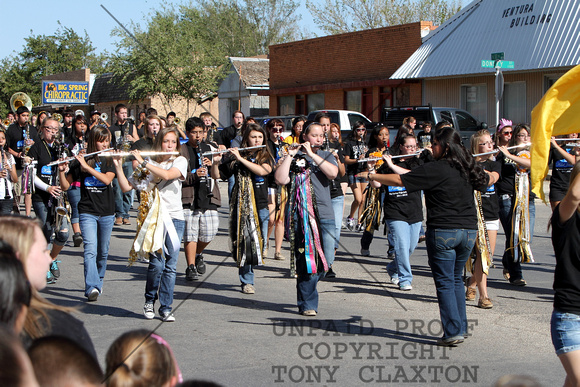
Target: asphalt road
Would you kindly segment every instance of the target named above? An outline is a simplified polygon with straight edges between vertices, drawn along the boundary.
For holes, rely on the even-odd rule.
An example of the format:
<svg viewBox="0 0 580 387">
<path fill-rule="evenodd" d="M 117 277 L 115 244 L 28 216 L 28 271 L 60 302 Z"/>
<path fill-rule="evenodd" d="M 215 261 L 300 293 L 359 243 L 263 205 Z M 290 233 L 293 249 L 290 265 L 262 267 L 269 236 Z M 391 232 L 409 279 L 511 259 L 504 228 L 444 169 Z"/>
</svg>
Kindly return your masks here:
<svg viewBox="0 0 580 387">
<path fill-rule="evenodd" d="M 256 270 L 255 295 L 241 294 L 235 263 L 228 252 L 227 221 L 228 207 L 220 208 L 220 233 L 206 251 L 207 273 L 196 282 L 187 282 L 184 277 L 185 259 L 182 251 L 179 261 L 174 305 L 175 323 L 162 323 L 160 319 L 146 320 L 143 315 L 146 263 L 127 266 L 128 252 L 135 233 L 135 210 L 132 211 L 132 226 L 118 226 L 114 228 L 104 289 L 97 302 L 87 303 L 83 295 L 82 248 L 74 248 L 71 241 L 61 254 L 61 278 L 44 291 L 47 298 L 57 303 L 79 308 L 78 317 L 83 320 L 93 340 L 102 366 L 108 347 L 116 337 L 128 330 L 140 328 L 154 330 L 171 344 L 185 379 L 211 380 L 225 386 L 315 385 L 329 386 L 391 385 L 490 386 L 503 374 L 528 374 L 545 386 L 562 385 L 565 375 L 551 344 L 549 324 L 553 301 L 552 283 L 555 260 L 547 227 L 551 209 L 537 201 L 536 225 L 532 247 L 536 262 L 524 265 L 524 276 L 528 283 L 526 287 L 513 287 L 503 279 L 501 265 L 504 237 L 500 229 L 495 256 L 498 267 L 491 269 L 488 285 L 494 307 L 488 310 L 478 309 L 475 302 L 467 302 L 467 314 L 470 321 L 470 337 L 454 349 L 434 346 L 436 338 L 441 336 L 438 308 L 424 243 L 420 244 L 411 258 L 414 277 L 412 292 L 403 292 L 390 283 L 386 270 L 386 240 L 381 231 L 376 233 L 369 257 L 360 257 L 360 233 L 344 231 L 334 267 L 338 278 L 319 283 L 320 300 L 318 317 L 307 318 L 297 314 L 295 280 L 289 277 L 289 261 L 266 260 L 266 264 Z M 222 198 L 227 198 L 226 184 L 221 182 Z M 284 242 L 283 254 L 289 258 L 288 243 Z M 347 209 L 353 196 L 347 195 Z"/>
</svg>

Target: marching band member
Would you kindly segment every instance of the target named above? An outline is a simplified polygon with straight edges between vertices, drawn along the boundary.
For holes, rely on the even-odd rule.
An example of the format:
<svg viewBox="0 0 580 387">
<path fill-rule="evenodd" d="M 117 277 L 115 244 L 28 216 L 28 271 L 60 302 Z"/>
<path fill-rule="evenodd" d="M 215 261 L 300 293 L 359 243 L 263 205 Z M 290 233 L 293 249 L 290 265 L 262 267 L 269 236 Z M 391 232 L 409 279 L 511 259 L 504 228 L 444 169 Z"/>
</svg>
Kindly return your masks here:
<svg viewBox="0 0 580 387">
<path fill-rule="evenodd" d="M 531 167 L 530 154 L 527 149 L 518 148 L 511 153 L 505 146 L 498 146 L 501 152 L 498 156 L 498 161 L 502 164 L 501 177 L 498 183 L 499 206 L 500 210 L 499 217 L 506 236 L 505 250 L 502 259 L 504 277 L 514 286 L 525 286 L 526 282 L 523 278 L 521 267 L 521 262 L 533 262 L 533 257 L 531 249 L 531 241 L 533 234 L 535 218 L 535 207 L 534 200 L 535 196 L 531 191 L 529 180 L 529 171 Z M 509 146 L 522 145 L 529 141 L 530 135 L 530 128 L 523 124 L 516 125 Z"/>
<path fill-rule="evenodd" d="M 226 176 L 232 175 L 235 179 L 230 202 L 230 221 L 229 230 L 232 246 L 233 257 L 237 263 L 242 292 L 246 294 L 254 294 L 254 267 L 263 264 L 263 258 L 264 242 L 267 236 L 268 213 L 268 194 L 267 175 L 272 172 L 272 156 L 267 147 L 256 149 L 242 156 L 239 149 L 234 147 L 228 150 L 234 158 L 233 162 L 226 160 L 221 166 Z M 265 145 L 267 137 L 265 130 L 255 123 L 247 124 L 247 126 L 242 138 L 241 148 Z"/>
<path fill-rule="evenodd" d="M 59 167 L 61 189 L 67 190 L 75 180 L 80 182 L 80 200 L 78 204 L 79 222 L 84 242 L 84 269 L 85 285 L 84 294 L 88 301 L 95 301 L 102 292 L 107 263 L 109 247 L 114 219 L 114 193 L 112 183 L 113 178 L 118 177 L 123 174 L 122 167 L 120 159 L 101 159 L 97 154 L 89 159 L 85 159 L 84 155 L 79 154 L 71 164 L 67 174 L 67 164 L 63 163 Z M 110 148 L 111 135 L 108 129 L 100 125 L 91 130 L 88 136 L 87 147 L 88 154 Z"/>
<path fill-rule="evenodd" d="M 173 295 L 175 284 L 177 263 L 179 255 L 181 242 L 185 226 L 184 213 L 181 203 L 182 193 L 182 183 L 187 175 L 187 160 L 182 156 L 176 156 L 169 154 L 162 154 L 153 157 L 154 161 L 144 160 L 138 150 L 131 151 L 141 168 L 152 179 L 142 192 L 149 192 L 149 200 L 142 200 L 141 206 L 148 205 L 147 216 L 138 219 L 137 235 L 133 245 L 134 249 L 131 253 L 131 262 L 137 254 L 149 254 L 149 263 L 145 291 L 145 302 L 143 310 L 146 318 L 151 319 L 155 318 L 154 303 L 158 298 L 160 302 L 159 315 L 164 322 L 175 322 L 175 317 L 172 311 Z M 180 152 L 179 132 L 173 127 L 167 127 L 160 130 L 155 139 L 153 150 L 157 152 Z M 124 176 L 118 175 L 118 181 L 124 191 L 132 186 L 137 189 L 138 181 L 131 179 L 131 186 Z M 152 232 L 154 236 L 152 241 L 144 237 L 148 232 Z M 158 252 L 163 249 L 163 256 Z"/>
<path fill-rule="evenodd" d="M 8 152 L 7 148 L 6 133 L 4 129 L 0 129 L 0 205 L 0 214 L 4 215 L 12 213 L 14 199 L 13 196 L 13 184 L 18 181 L 14 157 Z"/>
<path fill-rule="evenodd" d="M 61 275 L 56 258 L 69 238 L 69 223 L 67 214 L 59 214 L 57 208 L 62 208 L 63 198 L 63 192 L 57 181 L 59 167 L 46 165 L 60 157 L 56 139 L 60 129 L 60 125 L 58 121 L 52 118 L 46 118 L 41 127 L 41 140 L 33 144 L 29 152 L 31 158 L 37 161 L 37 173 L 34 183 L 36 190 L 32 195 L 32 204 L 37 217 L 43 225 L 43 230 L 46 240 L 50 244 L 52 233 L 56 231 L 52 243 L 52 247 L 50 255 L 53 261 L 47 276 L 47 283 L 53 283 Z"/>
<path fill-rule="evenodd" d="M 287 207 L 286 228 L 291 244 L 291 274 L 297 274 L 297 301 L 299 313 L 305 316 L 316 316 L 318 309 L 318 299 L 317 284 L 325 275 L 334 260 L 334 238 L 335 230 L 333 209 L 330 197 L 330 185 L 332 180 L 336 178 L 338 171 L 336 159 L 331 152 L 321 150 L 325 137 L 321 123 L 312 123 L 304 129 L 302 135 L 303 143 L 300 151 L 296 148 L 289 149 L 288 155 L 278 167 L 275 174 L 276 182 L 281 185 L 291 184 Z"/>
</svg>

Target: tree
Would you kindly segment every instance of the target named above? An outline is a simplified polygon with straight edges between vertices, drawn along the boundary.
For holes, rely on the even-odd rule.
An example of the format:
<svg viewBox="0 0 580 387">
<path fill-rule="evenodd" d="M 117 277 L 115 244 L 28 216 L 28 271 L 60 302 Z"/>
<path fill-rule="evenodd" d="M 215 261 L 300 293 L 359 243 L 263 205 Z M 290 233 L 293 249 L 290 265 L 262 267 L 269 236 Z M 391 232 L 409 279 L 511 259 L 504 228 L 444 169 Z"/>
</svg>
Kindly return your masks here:
<svg viewBox="0 0 580 387">
<path fill-rule="evenodd" d="M 458 12 L 461 8 L 458 0 L 347 0 L 326 0 L 322 5 L 317 5 L 311 1 L 307 0 L 306 5 L 309 10 L 314 16 L 314 21 L 321 30 L 329 34 L 336 34 L 422 21 L 432 21 L 435 25 L 439 25 Z"/>
<path fill-rule="evenodd" d="M 20 91 L 24 92 L 30 96 L 34 105 L 39 105 L 41 101 L 41 80 L 42 76 L 90 67 L 92 71 L 98 73 L 107 67 L 106 54 L 95 55 L 95 50 L 87 34 L 82 37 L 71 28 L 63 27 L 59 22 L 59 27 L 53 35 L 32 35 L 25 39 L 26 43 L 21 53 L 4 59 L 0 65 L 0 115 L 5 116 L 9 110 L 9 100 L 12 94 Z"/>
<path fill-rule="evenodd" d="M 199 101 L 217 90 L 219 80 L 223 78 L 223 68 L 227 62 L 225 57 L 215 48 L 205 42 L 194 25 L 184 18 L 171 7 L 166 7 L 151 14 L 145 31 L 135 24 L 131 26 L 134 32 L 118 29 L 113 32 L 122 39 L 117 43 L 120 53 L 112 57 L 111 66 L 116 83 L 127 85 L 130 97 L 135 100 L 151 96 L 160 96 L 168 101 L 174 98 L 182 98 Z"/>
<path fill-rule="evenodd" d="M 199 0 L 197 7 L 187 6 L 182 6 L 181 11 L 186 19 L 196 26 L 207 43 L 218 48 L 226 56 L 253 56 L 268 53 L 268 46 L 298 39 L 304 34 L 297 26 L 300 16 L 295 12 L 300 4 L 293 0 L 240 0 L 236 1 L 222 0 Z"/>
<path fill-rule="evenodd" d="M 115 81 L 119 84 L 128 84 L 130 97 L 135 100 L 155 95 L 166 99 L 167 104 L 172 98 L 182 98 L 199 102 L 203 97 L 216 93 L 220 82 L 229 72 L 227 56 L 251 56 L 267 53 L 269 45 L 289 41 L 301 36 L 300 30 L 294 27 L 298 19 L 296 12 L 298 5 L 294 0 L 198 0 L 197 5 L 182 5 L 178 9 L 168 4 L 149 15 L 147 24 L 143 27 L 137 24 L 132 24 L 129 31 L 118 27 L 113 33 L 121 39 L 118 45 L 120 54 L 115 55 L 111 60 Z"/>
</svg>

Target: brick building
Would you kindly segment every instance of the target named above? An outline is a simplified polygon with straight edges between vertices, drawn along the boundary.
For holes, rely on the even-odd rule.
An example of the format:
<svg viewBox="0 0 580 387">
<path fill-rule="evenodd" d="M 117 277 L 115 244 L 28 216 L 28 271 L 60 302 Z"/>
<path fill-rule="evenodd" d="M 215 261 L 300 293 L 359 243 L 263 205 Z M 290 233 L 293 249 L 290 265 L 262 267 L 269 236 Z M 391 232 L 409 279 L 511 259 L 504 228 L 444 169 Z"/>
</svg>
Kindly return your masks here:
<svg viewBox="0 0 580 387">
<path fill-rule="evenodd" d="M 421 103 L 421 82 L 416 80 L 390 80 L 391 75 L 422 45 L 422 37 L 428 34 L 434 28 L 431 22 L 419 22 L 408 24 L 316 38 L 269 46 L 270 68 L 270 90 L 264 93 L 270 95 L 270 115 L 303 114 L 320 109 L 347 109 L 361 112 L 374 121 L 379 121 L 382 107 L 398 106 Z"/>
</svg>

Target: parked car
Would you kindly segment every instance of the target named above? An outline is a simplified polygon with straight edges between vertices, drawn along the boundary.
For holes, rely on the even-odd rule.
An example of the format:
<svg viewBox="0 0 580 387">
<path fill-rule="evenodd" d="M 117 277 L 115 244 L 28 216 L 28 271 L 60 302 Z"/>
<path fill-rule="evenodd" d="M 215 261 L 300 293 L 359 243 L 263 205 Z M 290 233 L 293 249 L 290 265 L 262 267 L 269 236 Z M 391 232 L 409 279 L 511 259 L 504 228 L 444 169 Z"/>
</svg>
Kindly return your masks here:
<svg viewBox="0 0 580 387">
<path fill-rule="evenodd" d="M 318 111 L 313 111 L 308 114 L 307 119 L 313 121 L 318 112 L 323 112 L 329 115 L 332 123 L 337 123 L 340 127 L 343 140 L 345 142 L 347 138 L 351 131 L 352 127 L 355 122 L 359 121 L 363 122 L 368 129 L 372 129 L 377 123 L 374 123 L 361 113 L 353 111 L 345 110 L 316 110 Z"/>
<path fill-rule="evenodd" d="M 412 116 L 416 119 L 418 123 L 422 121 L 431 121 L 435 125 L 439 122 L 448 120 L 459 133 L 465 146 L 469 148 L 471 136 L 477 131 L 488 127 L 485 122 L 481 122 L 476 119 L 468 112 L 461 109 L 445 107 L 435 107 L 429 106 L 409 106 L 390 108 L 385 108 L 383 114 L 383 121 L 389 128 L 389 130 L 397 129 L 402 125 L 404 117 Z"/>
</svg>

